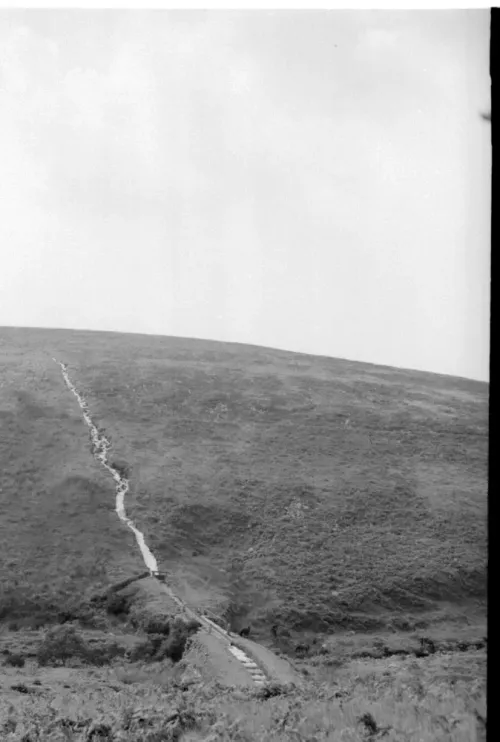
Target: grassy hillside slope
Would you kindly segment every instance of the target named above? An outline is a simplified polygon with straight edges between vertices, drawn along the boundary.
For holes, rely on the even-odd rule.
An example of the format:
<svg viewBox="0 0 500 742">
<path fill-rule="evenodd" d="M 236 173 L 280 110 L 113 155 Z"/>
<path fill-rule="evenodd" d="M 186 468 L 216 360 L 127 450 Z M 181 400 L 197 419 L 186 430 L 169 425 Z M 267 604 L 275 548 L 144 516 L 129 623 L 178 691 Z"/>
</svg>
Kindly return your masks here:
<svg viewBox="0 0 500 742">
<path fill-rule="evenodd" d="M 0 330 L 0 452 L 1 472 L 0 495 L 0 618 L 32 626 L 80 603 L 82 598 L 105 586 L 145 568 L 135 549 L 133 536 L 123 528 L 114 512 L 114 485 L 90 455 L 87 432 L 75 401 L 61 382 L 61 371 L 43 350 L 43 342 L 35 342 L 32 348 L 24 348 Z"/>
<path fill-rule="evenodd" d="M 1 538 L 3 591 L 21 583 L 25 587 L 62 581 L 59 591 L 143 569 L 132 536 L 116 518 L 112 485 L 91 458 L 85 425 L 51 355 L 68 364 L 71 379 L 87 398 L 94 420 L 112 438 L 114 458 L 128 465 L 132 490 L 125 505 L 177 591 L 194 607 L 205 607 L 232 620 L 235 628 L 250 619 L 259 634 L 275 622 L 299 632 L 410 626 L 422 621 L 481 614 L 485 598 L 488 386 L 479 382 L 240 345 L 124 334 L 1 328 L 0 333 L 1 374 L 0 401 L 2 462 L 8 461 L 0 495 L 3 513 Z"/>
</svg>

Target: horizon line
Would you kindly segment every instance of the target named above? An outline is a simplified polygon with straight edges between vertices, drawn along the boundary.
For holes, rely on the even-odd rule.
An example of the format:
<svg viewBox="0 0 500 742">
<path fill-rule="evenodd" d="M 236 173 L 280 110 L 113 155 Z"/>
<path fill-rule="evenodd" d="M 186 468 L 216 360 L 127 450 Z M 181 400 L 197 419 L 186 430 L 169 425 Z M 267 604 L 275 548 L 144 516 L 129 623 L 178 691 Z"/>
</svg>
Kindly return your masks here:
<svg viewBox="0 0 500 742">
<path fill-rule="evenodd" d="M 218 340 L 209 338 L 150 332 L 138 332 L 119 330 L 100 330 L 85 328 L 54 327 L 13 325 L 0 325 L 0 329 L 57 331 L 103 333 L 165 338 L 173 338 L 181 340 L 201 341 L 226 345 L 236 345 L 267 350 L 271 350 L 321 359 L 332 360 L 337 360 L 348 363 L 353 363 L 407 372 L 425 374 L 453 379 L 475 382 L 490 385 L 490 376 L 486 379 L 474 377 L 469 377 L 417 368 L 412 368 L 358 360 L 350 358 L 299 351 L 273 346 L 269 346 L 230 340 Z"/>
</svg>

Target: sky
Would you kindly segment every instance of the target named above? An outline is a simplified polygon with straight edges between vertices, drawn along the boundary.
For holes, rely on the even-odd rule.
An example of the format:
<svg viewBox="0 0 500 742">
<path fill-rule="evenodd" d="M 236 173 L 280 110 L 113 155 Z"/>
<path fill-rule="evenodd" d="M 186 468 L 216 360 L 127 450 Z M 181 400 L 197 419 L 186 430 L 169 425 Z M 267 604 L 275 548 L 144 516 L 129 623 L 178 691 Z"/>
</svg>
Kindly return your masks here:
<svg viewBox="0 0 500 742">
<path fill-rule="evenodd" d="M 485 380 L 489 378 L 491 158 L 490 126 L 479 114 L 490 109 L 489 10 L 367 11 L 255 11 L 67 10 L 0 10 L 0 326 L 56 327 L 146 333 L 239 342 Z"/>
</svg>

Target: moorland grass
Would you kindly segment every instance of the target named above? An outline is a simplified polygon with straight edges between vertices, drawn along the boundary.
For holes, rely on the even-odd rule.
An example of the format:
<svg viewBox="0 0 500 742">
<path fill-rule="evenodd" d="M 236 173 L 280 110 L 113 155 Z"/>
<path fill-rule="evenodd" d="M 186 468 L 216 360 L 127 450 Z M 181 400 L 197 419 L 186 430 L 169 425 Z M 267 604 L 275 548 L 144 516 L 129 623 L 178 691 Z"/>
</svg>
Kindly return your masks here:
<svg viewBox="0 0 500 742">
<path fill-rule="evenodd" d="M 71 379 L 86 396 L 96 422 L 106 430 L 113 443 L 112 456 L 129 466 L 131 486 L 127 507 L 178 591 L 193 602 L 267 625 L 272 621 L 299 630 L 375 629 L 402 614 L 413 616 L 456 605 L 475 611 L 485 599 L 488 386 L 480 382 L 245 346 L 125 334 L 3 329 L 3 353 L 8 363 L 6 377 L 17 408 L 6 421 L 16 427 L 17 466 L 4 486 L 3 498 L 19 493 L 15 522 L 23 521 L 30 534 L 62 509 L 68 529 L 70 508 L 82 499 L 86 504 L 75 509 L 82 538 L 93 538 L 98 552 L 106 547 L 93 528 L 95 508 L 101 508 L 107 528 L 117 535 L 109 551 L 134 552 L 133 543 L 112 514 L 112 486 L 96 468 L 82 439 L 86 432 L 74 400 L 58 377 L 57 367 L 34 366 L 35 360 L 53 355 L 69 365 Z M 42 507 L 25 505 L 34 494 L 30 476 L 52 493 Z M 70 461 L 72 466 L 63 488 L 52 472 Z M 63 448 L 74 439 L 74 451 Z"/>
<path fill-rule="evenodd" d="M 90 455 L 88 436 L 78 408 L 61 381 L 60 371 L 48 353 L 35 349 L 27 352 L 6 342 L 0 332 L 0 450 L 2 481 L 0 487 L 0 621 L 7 621 L 18 627 L 34 627 L 55 619 L 66 610 L 81 611 L 82 605 L 96 590 L 104 589 L 120 579 L 145 569 L 135 546 L 133 535 L 122 526 L 115 513 L 115 497 L 113 483 Z"/>
<path fill-rule="evenodd" d="M 112 742 L 155 742 L 165 740 L 239 742 L 296 740 L 297 742 L 384 739 L 401 742 L 414 742 L 438 740 L 449 742 L 472 742 L 485 740 L 485 696 L 482 682 L 485 672 L 485 653 L 478 652 L 465 655 L 441 654 L 426 660 L 391 659 L 375 661 L 361 660 L 349 662 L 339 670 L 324 667 L 308 679 L 302 688 L 284 693 L 266 694 L 265 689 L 232 691 L 213 682 L 204 684 L 187 665 L 164 662 L 161 666 L 132 663 L 88 670 L 77 665 L 59 671 L 31 666 L 21 670 L 10 668 L 9 691 L 2 694 L 0 701 L 3 739 L 13 742 L 32 737 L 43 742 L 65 739 L 75 742 L 101 737 Z"/>
<path fill-rule="evenodd" d="M 0 538 L 0 627 L 11 650 L 5 660 L 4 673 L 27 675 L 10 694 L 3 739 L 17 740 L 37 727 L 40 739 L 88 739 L 90 718 L 109 739 L 320 740 L 383 738 L 403 740 L 471 740 L 484 738 L 484 626 L 486 591 L 487 385 L 478 382 L 239 345 L 122 334 L 1 328 L 0 333 L 0 455 L 2 463 Z M 87 428 L 52 356 L 67 364 L 71 380 L 86 397 L 93 419 L 113 442 L 110 458 L 128 472 L 131 488 L 125 504 L 175 591 L 191 605 L 230 621 L 235 631 L 250 622 L 254 638 L 292 656 L 299 640 L 311 648 L 294 661 L 307 685 L 293 694 L 264 699 L 190 681 L 181 688 L 165 679 L 170 659 L 138 667 L 133 652 L 150 662 L 151 639 L 137 640 L 125 655 L 115 642 L 117 630 L 148 634 L 147 626 L 126 626 L 130 606 L 109 589 L 145 569 L 132 533 L 116 517 L 113 481 L 91 456 Z M 77 638 L 80 665 L 94 662 L 96 641 L 109 648 L 105 659 L 114 669 L 80 667 L 67 687 L 72 716 L 48 706 L 47 697 L 25 689 L 44 638 L 23 654 L 39 626 L 76 619 L 94 630 L 87 654 Z M 436 653 L 418 658 L 423 636 L 435 642 Z M 269 628 L 277 623 L 280 636 L 271 642 Z M 109 684 L 103 675 L 116 670 L 118 679 Z M 90 601 L 95 594 L 111 596 L 100 604 Z M 150 679 L 161 673 L 161 688 Z"/>
</svg>

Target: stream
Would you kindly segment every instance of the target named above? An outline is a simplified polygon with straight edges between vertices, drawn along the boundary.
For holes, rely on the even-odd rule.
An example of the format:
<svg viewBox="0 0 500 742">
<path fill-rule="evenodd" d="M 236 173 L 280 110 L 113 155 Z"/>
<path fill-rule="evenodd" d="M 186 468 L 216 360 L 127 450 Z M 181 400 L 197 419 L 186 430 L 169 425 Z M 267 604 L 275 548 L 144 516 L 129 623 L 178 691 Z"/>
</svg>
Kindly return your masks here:
<svg viewBox="0 0 500 742">
<path fill-rule="evenodd" d="M 152 576 L 158 572 L 158 567 L 156 559 L 146 544 L 144 536 L 136 527 L 126 514 L 124 503 L 125 496 L 129 490 L 129 481 L 115 468 L 108 461 L 107 455 L 111 446 L 110 442 L 94 423 L 85 400 L 72 383 L 69 377 L 66 365 L 53 359 L 61 368 L 63 377 L 67 386 L 77 399 L 85 420 L 90 430 L 92 445 L 92 452 L 94 456 L 110 473 L 116 483 L 116 505 L 115 509 L 120 519 L 134 534 L 145 564 Z"/>
<path fill-rule="evenodd" d="M 94 423 L 86 401 L 73 384 L 68 373 L 67 366 L 53 357 L 54 362 L 60 366 L 65 383 L 76 398 L 82 411 L 83 417 L 90 431 L 92 453 L 97 461 L 111 474 L 116 484 L 116 512 L 121 521 L 133 532 L 137 543 L 140 549 L 144 562 L 152 577 L 160 577 L 157 561 L 147 545 L 143 534 L 134 524 L 132 520 L 127 517 L 124 504 L 125 496 L 129 490 L 129 480 L 121 474 L 119 470 L 111 465 L 108 460 L 108 453 L 112 444 Z M 172 591 L 163 581 L 163 589 L 177 604 L 184 611 L 192 618 L 202 623 L 209 632 L 214 632 L 225 640 L 231 653 L 247 670 L 257 685 L 265 684 L 265 676 L 257 664 L 240 649 L 232 644 L 227 632 L 205 615 L 199 615 L 187 607 Z"/>
</svg>

